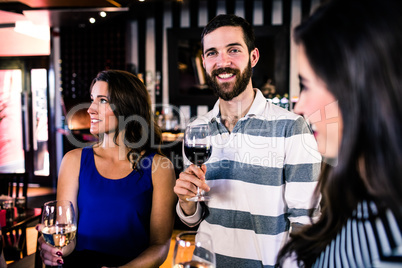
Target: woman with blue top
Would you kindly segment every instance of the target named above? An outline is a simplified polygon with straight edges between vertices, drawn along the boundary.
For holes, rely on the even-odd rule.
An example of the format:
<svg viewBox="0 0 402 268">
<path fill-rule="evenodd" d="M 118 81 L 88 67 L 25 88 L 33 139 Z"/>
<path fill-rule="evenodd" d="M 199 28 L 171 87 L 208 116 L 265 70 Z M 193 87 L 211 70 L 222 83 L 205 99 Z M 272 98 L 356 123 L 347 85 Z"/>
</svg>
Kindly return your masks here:
<svg viewBox="0 0 402 268">
<path fill-rule="evenodd" d="M 78 218 L 78 226 L 76 239 L 61 250 L 47 244 L 40 238 L 41 257 L 46 265 L 56 265 L 61 264 L 66 267 L 159 267 L 167 257 L 174 221 L 174 206 L 176 199 L 173 189 L 175 182 L 174 168 L 170 160 L 160 154 L 159 146 L 161 141 L 160 129 L 153 120 L 149 95 L 143 83 L 134 75 L 124 71 L 108 70 L 99 73 L 91 85 L 91 104 L 88 110 L 91 120 L 90 132 L 100 139 L 94 146 L 72 150 L 65 155 L 60 168 L 57 191 L 57 200 L 69 200 L 73 202 Z"/>
</svg>

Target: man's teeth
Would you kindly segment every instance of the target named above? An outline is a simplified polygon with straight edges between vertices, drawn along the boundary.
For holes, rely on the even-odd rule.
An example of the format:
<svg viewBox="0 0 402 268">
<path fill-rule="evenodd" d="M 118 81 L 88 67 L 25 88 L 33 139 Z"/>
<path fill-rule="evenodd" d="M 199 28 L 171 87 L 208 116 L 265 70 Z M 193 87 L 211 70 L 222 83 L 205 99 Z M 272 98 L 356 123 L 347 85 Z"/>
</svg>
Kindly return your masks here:
<svg viewBox="0 0 402 268">
<path fill-rule="evenodd" d="M 224 79 L 228 78 L 233 76 L 233 74 L 229 74 L 225 73 L 226 74 L 219 74 L 218 77 Z"/>
</svg>

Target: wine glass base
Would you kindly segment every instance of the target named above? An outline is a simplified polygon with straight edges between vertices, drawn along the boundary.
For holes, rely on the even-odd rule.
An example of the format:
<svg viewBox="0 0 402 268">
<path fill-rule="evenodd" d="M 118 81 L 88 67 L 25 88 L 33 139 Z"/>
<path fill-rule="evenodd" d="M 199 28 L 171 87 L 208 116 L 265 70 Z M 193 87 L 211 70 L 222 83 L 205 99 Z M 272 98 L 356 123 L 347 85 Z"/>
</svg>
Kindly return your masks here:
<svg viewBox="0 0 402 268">
<path fill-rule="evenodd" d="M 199 196 L 190 197 L 192 198 L 187 198 L 187 201 L 200 202 L 204 201 L 208 201 L 212 199 L 210 196 L 197 195 Z"/>
</svg>

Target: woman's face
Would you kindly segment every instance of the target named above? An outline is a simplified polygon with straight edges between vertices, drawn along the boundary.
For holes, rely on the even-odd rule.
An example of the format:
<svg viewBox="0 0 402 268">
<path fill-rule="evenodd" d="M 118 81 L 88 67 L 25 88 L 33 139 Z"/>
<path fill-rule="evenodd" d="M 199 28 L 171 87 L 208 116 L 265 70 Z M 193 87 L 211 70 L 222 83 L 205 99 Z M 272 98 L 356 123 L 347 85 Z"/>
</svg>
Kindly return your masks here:
<svg viewBox="0 0 402 268">
<path fill-rule="evenodd" d="M 116 116 L 115 116 L 111 107 L 109 101 L 108 83 L 103 81 L 97 81 L 94 85 L 92 89 L 91 96 L 91 104 L 88 110 L 91 120 L 90 132 L 95 135 L 104 134 L 111 134 L 115 132 L 117 128 L 118 122 Z"/>
<path fill-rule="evenodd" d="M 340 110 L 337 101 L 327 88 L 326 84 L 315 74 L 305 54 L 304 48 L 301 44 L 298 49 L 298 65 L 301 88 L 299 99 L 295 107 L 294 112 L 303 115 L 308 121 L 312 125 L 313 133 L 317 141 L 319 151 L 324 157 L 333 158 L 337 157 L 341 141 L 343 124 Z"/>
</svg>

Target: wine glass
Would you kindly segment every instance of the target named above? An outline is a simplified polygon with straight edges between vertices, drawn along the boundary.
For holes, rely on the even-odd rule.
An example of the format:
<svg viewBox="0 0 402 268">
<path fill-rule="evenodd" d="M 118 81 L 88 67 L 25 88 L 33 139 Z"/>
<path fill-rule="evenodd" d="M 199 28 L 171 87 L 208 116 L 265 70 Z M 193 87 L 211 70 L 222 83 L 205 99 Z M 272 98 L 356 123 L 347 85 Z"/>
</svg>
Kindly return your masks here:
<svg viewBox="0 0 402 268">
<path fill-rule="evenodd" d="M 200 168 L 210 157 L 212 152 L 211 137 L 210 129 L 208 124 L 202 124 L 198 125 L 191 125 L 187 126 L 184 136 L 184 152 L 188 160 Z M 191 201 L 197 202 L 202 201 L 208 201 L 212 197 L 204 195 L 204 191 L 200 191 L 199 187 L 197 187 L 197 195 L 186 200 Z"/>
<path fill-rule="evenodd" d="M 215 254 L 213 250 L 212 240 L 210 235 L 206 233 L 194 231 L 187 231 L 181 233 L 177 235 L 175 245 L 173 256 L 173 268 L 215 268 L 216 266 Z"/>
<path fill-rule="evenodd" d="M 70 201 L 64 200 L 58 200 L 56 201 L 50 201 L 45 203 L 43 208 L 42 217 L 42 221 L 43 227 L 41 231 L 43 237 L 46 243 L 57 248 L 61 249 L 67 245 L 75 238 L 77 227 L 76 217 L 73 205 Z M 57 266 L 62 268 L 62 265 Z"/>
</svg>

